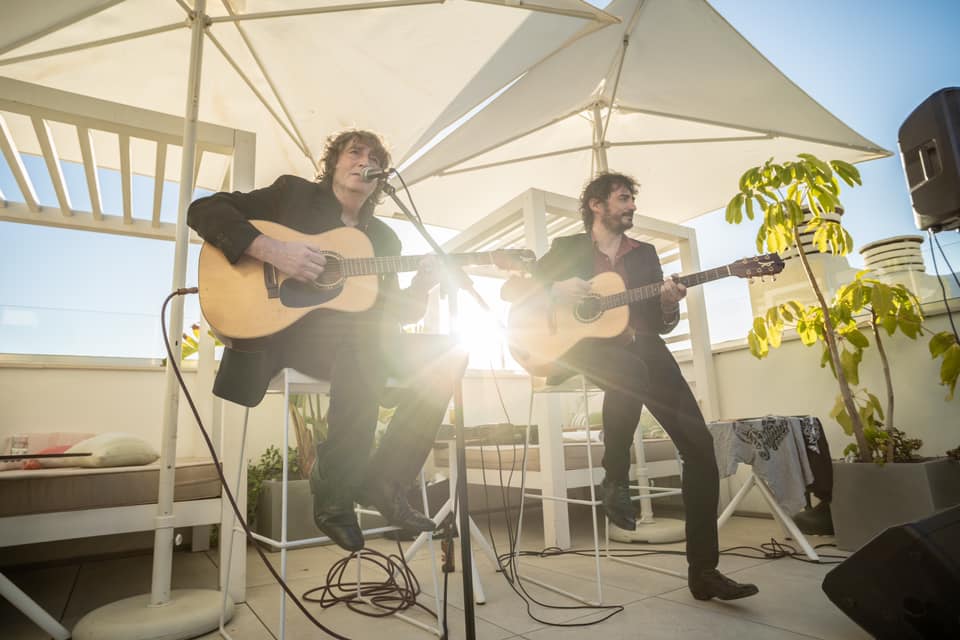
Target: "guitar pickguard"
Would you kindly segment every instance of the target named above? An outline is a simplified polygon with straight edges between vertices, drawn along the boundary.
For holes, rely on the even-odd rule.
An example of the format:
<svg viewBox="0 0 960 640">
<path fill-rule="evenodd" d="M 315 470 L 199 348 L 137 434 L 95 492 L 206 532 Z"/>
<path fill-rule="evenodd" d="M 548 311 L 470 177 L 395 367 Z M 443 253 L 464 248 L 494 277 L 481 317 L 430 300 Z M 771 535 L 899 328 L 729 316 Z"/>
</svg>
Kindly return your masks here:
<svg viewBox="0 0 960 640">
<path fill-rule="evenodd" d="M 343 282 L 333 286 L 317 286 L 311 283 L 305 283 L 289 278 L 280 285 L 280 301 L 286 307 L 294 308 L 313 307 L 329 301 L 337 297 L 343 290 Z"/>
</svg>

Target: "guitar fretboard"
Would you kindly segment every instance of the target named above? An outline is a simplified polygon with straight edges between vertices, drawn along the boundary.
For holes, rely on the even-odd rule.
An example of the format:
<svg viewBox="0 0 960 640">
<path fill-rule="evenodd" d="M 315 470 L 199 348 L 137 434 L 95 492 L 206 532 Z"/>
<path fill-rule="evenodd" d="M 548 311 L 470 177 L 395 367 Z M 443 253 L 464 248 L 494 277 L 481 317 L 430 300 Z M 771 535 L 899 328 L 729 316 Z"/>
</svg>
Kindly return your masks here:
<svg viewBox="0 0 960 640">
<path fill-rule="evenodd" d="M 660 295 L 661 281 L 644 286 L 626 290 L 622 292 L 601 297 L 598 301 L 599 309 L 606 310 L 649 299 Z M 729 265 L 720 267 L 678 277 L 680 282 L 687 287 L 700 285 L 715 280 L 733 275 Z"/>
<path fill-rule="evenodd" d="M 416 271 L 426 255 L 419 256 L 390 256 L 359 258 L 348 258 L 340 261 L 341 271 L 344 276 L 357 276 Z M 492 253 L 467 253 L 465 254 L 448 254 L 449 259 L 459 265 L 487 265 L 494 264 Z"/>
</svg>

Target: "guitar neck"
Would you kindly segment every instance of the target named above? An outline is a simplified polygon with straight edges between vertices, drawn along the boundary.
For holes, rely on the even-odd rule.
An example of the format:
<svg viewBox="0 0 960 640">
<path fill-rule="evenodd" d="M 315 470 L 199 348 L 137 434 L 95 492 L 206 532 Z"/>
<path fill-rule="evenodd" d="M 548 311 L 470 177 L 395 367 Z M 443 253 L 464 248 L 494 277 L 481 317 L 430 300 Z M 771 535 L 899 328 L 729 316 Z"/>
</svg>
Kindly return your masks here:
<svg viewBox="0 0 960 640">
<path fill-rule="evenodd" d="M 357 276 L 416 271 L 422 261 L 427 255 L 417 256 L 383 256 L 364 258 L 347 258 L 342 261 L 342 268 L 344 276 Z M 456 264 L 461 266 L 474 265 L 489 265 L 494 264 L 492 253 L 486 252 L 476 253 L 448 254 L 448 258 Z"/>
<path fill-rule="evenodd" d="M 640 287 L 626 290 L 619 293 L 601 297 L 599 301 L 600 308 L 606 310 L 646 300 L 659 296 L 662 283 L 658 282 Z M 686 287 L 696 286 L 733 275 L 729 265 L 686 275 L 679 276 L 679 282 Z"/>
</svg>

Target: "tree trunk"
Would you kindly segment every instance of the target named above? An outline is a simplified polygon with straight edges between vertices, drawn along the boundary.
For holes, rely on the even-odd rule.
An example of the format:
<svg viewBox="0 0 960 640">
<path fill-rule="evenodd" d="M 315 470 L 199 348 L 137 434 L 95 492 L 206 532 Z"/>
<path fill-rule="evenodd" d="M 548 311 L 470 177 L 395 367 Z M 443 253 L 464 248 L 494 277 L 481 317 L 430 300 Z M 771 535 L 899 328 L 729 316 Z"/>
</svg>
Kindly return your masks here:
<svg viewBox="0 0 960 640">
<path fill-rule="evenodd" d="M 862 422 L 846 377 L 841 365 L 836 339 L 834 326 L 830 317 L 828 306 L 810 266 L 800 238 L 798 229 L 794 226 L 793 231 L 794 243 L 809 282 L 814 292 L 823 313 L 825 332 L 825 338 L 844 405 L 851 420 L 854 435 L 858 445 L 860 459 L 864 462 L 871 462 L 869 445 L 866 440 Z"/>
<path fill-rule="evenodd" d="M 894 394 L 888 358 L 883 345 L 877 323 L 877 317 L 875 312 L 871 309 L 871 324 L 878 350 L 881 359 L 887 395 L 887 413 L 885 417 L 885 421 L 888 433 L 892 434 L 891 428 L 895 427 L 894 416 Z M 894 445 L 892 437 L 887 441 L 885 456 L 887 462 L 894 462 Z"/>
</svg>

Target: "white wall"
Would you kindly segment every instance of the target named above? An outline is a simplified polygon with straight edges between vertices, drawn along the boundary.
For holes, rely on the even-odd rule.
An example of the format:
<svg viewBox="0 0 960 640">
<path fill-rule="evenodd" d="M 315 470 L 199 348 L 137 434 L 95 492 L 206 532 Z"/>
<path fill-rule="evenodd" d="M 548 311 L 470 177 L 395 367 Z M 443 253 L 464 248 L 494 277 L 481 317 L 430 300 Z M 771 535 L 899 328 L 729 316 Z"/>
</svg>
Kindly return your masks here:
<svg viewBox="0 0 960 640">
<path fill-rule="evenodd" d="M 159 447 L 164 373 L 159 363 L 143 361 L 123 367 L 105 364 L 83 366 L 49 363 L 44 367 L 26 366 L 13 358 L 0 361 L 0 438 L 15 432 L 68 431 L 125 431 L 138 434 Z M 830 371 L 819 368 L 820 347 L 806 348 L 798 341 L 790 340 L 764 360 L 755 360 L 742 342 L 719 345 L 713 354 L 722 417 L 743 418 L 769 414 L 809 414 L 821 417 L 834 458 L 839 457 L 850 440 L 828 416 L 838 391 Z M 960 445 L 960 391 L 952 402 L 945 401 L 946 389 L 938 384 L 938 364 L 930 359 L 926 338 L 914 341 L 899 337 L 885 341 L 892 361 L 897 402 L 896 423 L 911 436 L 923 439 L 922 455 L 934 456 Z M 493 378 L 489 372 L 469 372 L 464 382 L 464 408 L 466 425 L 507 422 L 497 391 L 498 384 L 511 421 L 516 424 L 526 423 L 530 386 L 526 376 L 503 374 Z M 246 458 L 257 458 L 270 443 L 281 442 L 283 413 L 281 396 L 271 395 L 251 413 Z M 182 456 L 205 456 L 203 444 L 182 400 L 177 453 Z M 875 350 L 870 350 L 861 368 L 863 382 L 882 399 L 883 383 Z M 563 416 L 580 409 L 577 394 L 558 397 L 563 406 Z M 928 317 L 928 326 L 938 331 L 950 328 L 945 315 Z M 533 421 L 546 428 L 545 402 L 538 400 Z M 238 411 L 227 428 L 239 429 Z M 191 385 L 195 374 L 187 371 L 186 378 Z"/>
</svg>

